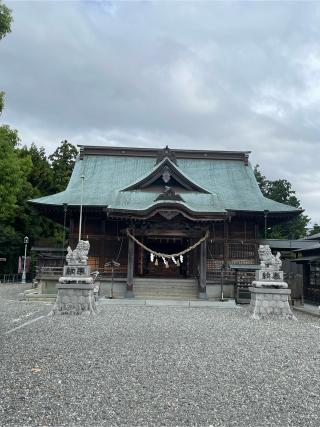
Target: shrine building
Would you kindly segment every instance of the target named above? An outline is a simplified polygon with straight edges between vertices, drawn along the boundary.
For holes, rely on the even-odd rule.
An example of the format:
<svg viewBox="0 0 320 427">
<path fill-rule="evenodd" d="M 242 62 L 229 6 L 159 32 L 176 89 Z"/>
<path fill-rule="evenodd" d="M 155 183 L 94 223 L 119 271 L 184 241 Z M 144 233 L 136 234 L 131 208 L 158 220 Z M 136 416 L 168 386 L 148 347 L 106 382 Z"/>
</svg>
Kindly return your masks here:
<svg viewBox="0 0 320 427">
<path fill-rule="evenodd" d="M 270 200 L 262 195 L 249 162 L 249 151 L 211 151 L 207 150 L 132 148 L 114 147 L 80 146 L 80 152 L 66 190 L 53 195 L 32 200 L 32 205 L 44 215 L 62 224 L 66 221 L 69 232 L 69 245 L 74 249 L 79 239 L 80 206 L 82 206 L 81 238 L 90 241 L 89 264 L 92 270 L 99 270 L 102 289 L 110 280 L 110 267 L 105 265 L 113 259 L 121 264 L 115 271 L 118 296 L 183 297 L 183 291 L 178 292 L 180 286 L 190 297 L 211 298 L 220 297 L 222 279 L 225 297 L 234 297 L 235 274 L 244 267 L 258 264 L 258 246 L 262 239 L 266 228 L 283 221 L 287 221 L 300 214 L 302 210 Z"/>
</svg>

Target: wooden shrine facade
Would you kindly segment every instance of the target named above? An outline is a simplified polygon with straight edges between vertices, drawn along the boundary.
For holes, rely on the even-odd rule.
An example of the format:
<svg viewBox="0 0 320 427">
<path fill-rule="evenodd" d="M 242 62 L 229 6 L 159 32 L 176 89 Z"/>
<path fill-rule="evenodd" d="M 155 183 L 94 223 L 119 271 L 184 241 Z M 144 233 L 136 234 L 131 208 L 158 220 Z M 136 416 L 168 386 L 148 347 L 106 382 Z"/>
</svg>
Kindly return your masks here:
<svg viewBox="0 0 320 427">
<path fill-rule="evenodd" d="M 67 189 L 62 193 L 30 201 L 39 211 L 61 223 L 67 218 L 70 233 L 69 244 L 74 248 L 78 240 L 80 203 L 83 202 L 82 238 L 90 240 L 89 263 L 92 269 L 98 269 L 102 274 L 109 274 L 105 264 L 113 259 L 120 263 L 118 274 L 126 277 L 128 294 L 134 294 L 134 277 L 145 277 L 198 278 L 200 295 L 206 295 L 206 283 L 218 281 L 223 269 L 225 277 L 235 275 L 234 271 L 229 268 L 230 264 L 256 264 L 261 229 L 268 225 L 287 220 L 301 212 L 294 208 L 269 200 L 262 196 L 248 160 L 249 152 L 198 151 L 194 150 L 142 149 L 81 146 L 80 153 Z M 160 258 L 154 263 L 145 247 L 157 253 L 176 254 L 197 244 L 206 235 L 205 240 L 192 250 L 185 254 L 181 263 L 168 260 L 168 265 Z M 128 230 L 135 239 L 137 244 L 128 235 Z"/>
<path fill-rule="evenodd" d="M 229 219 L 222 221 L 194 224 L 182 217 L 172 221 L 165 220 L 159 216 L 150 221 L 143 221 L 127 222 L 122 219 L 112 219 L 100 217 L 93 217 L 84 213 L 83 230 L 83 237 L 88 237 L 91 246 L 89 257 L 89 263 L 92 269 L 98 269 L 103 276 L 109 274 L 109 269 L 104 267 L 105 263 L 113 259 L 119 262 L 120 266 L 117 272 L 119 276 L 128 277 L 129 288 L 134 276 L 145 277 L 200 278 L 204 289 L 207 280 L 219 282 L 222 266 L 226 267 L 230 264 L 255 264 L 257 260 L 257 250 L 259 242 L 259 224 L 253 221 L 249 221 L 245 218 L 241 219 Z M 194 244 L 209 230 L 209 238 L 196 248 L 185 255 L 183 263 L 178 266 L 169 261 L 168 269 L 160 258 L 157 266 L 151 261 L 150 254 L 130 239 L 126 233 L 127 228 L 140 241 L 152 250 L 170 254 L 179 252 Z M 78 218 L 70 217 L 70 243 L 73 248 L 76 244 L 78 239 Z M 226 268 L 226 274 L 233 275 L 232 271 Z"/>
</svg>

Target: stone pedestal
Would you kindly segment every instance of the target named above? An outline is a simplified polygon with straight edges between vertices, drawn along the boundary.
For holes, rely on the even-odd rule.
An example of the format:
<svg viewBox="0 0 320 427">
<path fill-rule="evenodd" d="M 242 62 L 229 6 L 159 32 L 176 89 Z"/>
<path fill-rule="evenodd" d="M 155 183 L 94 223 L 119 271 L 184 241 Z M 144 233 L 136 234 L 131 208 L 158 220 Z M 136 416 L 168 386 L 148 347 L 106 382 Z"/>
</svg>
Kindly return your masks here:
<svg viewBox="0 0 320 427">
<path fill-rule="evenodd" d="M 252 318 L 258 320 L 262 318 L 273 317 L 277 317 L 290 320 L 296 320 L 295 316 L 292 313 L 289 303 L 289 297 L 291 293 L 291 290 L 286 288 L 255 287 L 254 287 L 250 287 L 251 297 L 250 310 L 252 314 Z"/>
<path fill-rule="evenodd" d="M 56 302 L 53 309 L 52 314 L 70 315 L 91 314 L 95 313 L 96 307 L 94 293 L 94 284 L 78 283 L 58 283 L 57 286 L 57 295 Z"/>
</svg>

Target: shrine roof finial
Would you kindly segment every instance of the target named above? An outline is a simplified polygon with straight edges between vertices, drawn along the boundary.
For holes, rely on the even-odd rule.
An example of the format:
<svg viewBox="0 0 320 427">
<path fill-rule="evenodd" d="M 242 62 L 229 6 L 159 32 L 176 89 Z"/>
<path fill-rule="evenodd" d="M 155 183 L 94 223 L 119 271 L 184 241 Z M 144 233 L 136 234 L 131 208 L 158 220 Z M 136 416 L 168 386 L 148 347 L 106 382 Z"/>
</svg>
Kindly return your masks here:
<svg viewBox="0 0 320 427">
<path fill-rule="evenodd" d="M 158 154 L 155 165 L 159 164 L 163 159 L 167 158 L 176 165 L 177 165 L 177 162 L 175 154 L 168 146 L 167 144 L 164 149 L 159 151 Z"/>
</svg>

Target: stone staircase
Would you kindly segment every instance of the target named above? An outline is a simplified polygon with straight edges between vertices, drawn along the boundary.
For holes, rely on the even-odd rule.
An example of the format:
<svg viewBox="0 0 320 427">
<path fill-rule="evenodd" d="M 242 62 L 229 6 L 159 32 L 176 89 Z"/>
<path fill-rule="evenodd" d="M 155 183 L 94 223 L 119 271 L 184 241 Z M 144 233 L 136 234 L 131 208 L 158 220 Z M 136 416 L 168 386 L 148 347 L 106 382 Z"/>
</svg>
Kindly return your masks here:
<svg viewBox="0 0 320 427">
<path fill-rule="evenodd" d="M 164 279 L 158 278 L 135 278 L 134 280 L 133 291 L 136 299 L 160 299 L 183 300 L 193 300 L 198 298 L 198 285 L 196 279 L 174 279 L 168 278 Z"/>
</svg>

